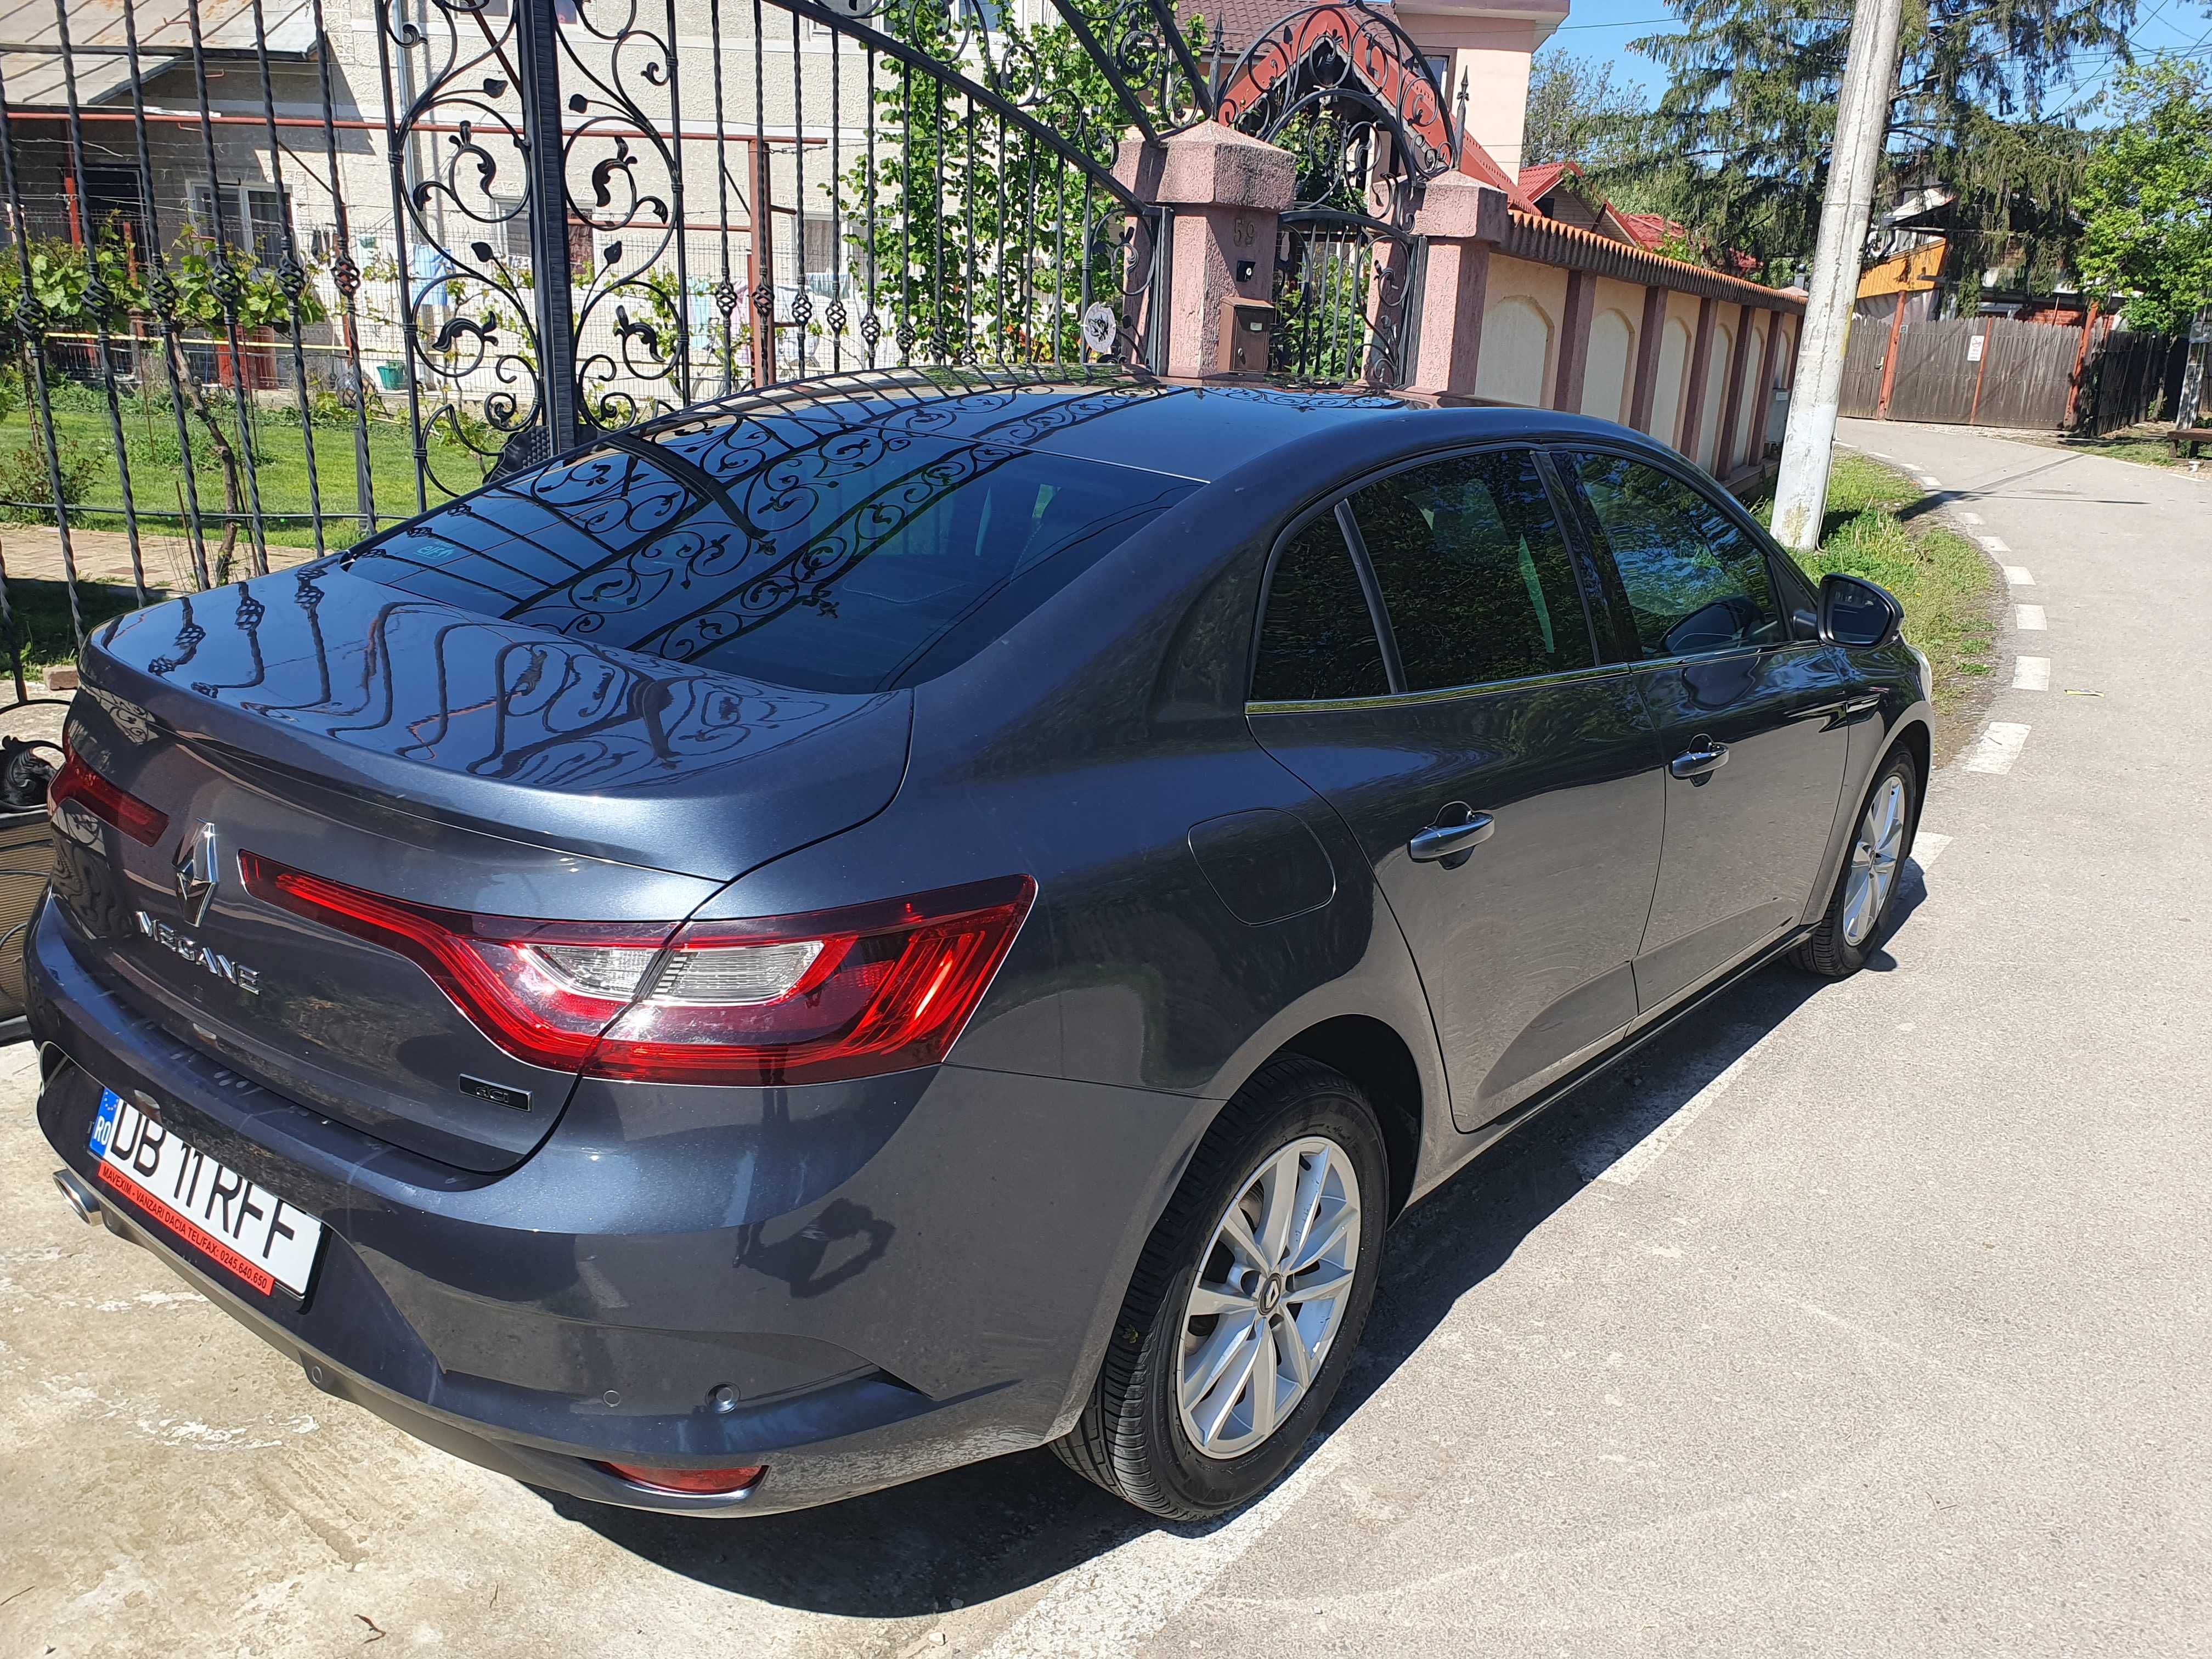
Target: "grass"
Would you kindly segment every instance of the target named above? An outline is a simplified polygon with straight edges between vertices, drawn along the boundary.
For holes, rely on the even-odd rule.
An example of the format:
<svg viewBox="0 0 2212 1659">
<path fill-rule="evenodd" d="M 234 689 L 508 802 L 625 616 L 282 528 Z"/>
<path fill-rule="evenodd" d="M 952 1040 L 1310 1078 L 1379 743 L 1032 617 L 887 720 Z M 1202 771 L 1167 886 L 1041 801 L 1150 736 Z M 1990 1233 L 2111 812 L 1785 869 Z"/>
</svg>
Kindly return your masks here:
<svg viewBox="0 0 2212 1659">
<path fill-rule="evenodd" d="M 1822 541 L 1815 553 L 1797 556 L 1799 564 L 1814 581 L 1831 572 L 1850 574 L 1878 583 L 1896 596 L 1905 610 L 1905 637 L 1929 657 L 1934 672 L 1936 708 L 1943 715 L 1955 712 L 1974 684 L 1993 672 L 1996 622 L 1990 600 L 1997 577 L 1984 552 L 1965 537 L 1928 515 L 1904 517 L 1905 510 L 1925 500 L 1927 493 L 1904 473 L 1860 455 L 1838 451 L 1832 464 Z M 1765 520 L 1765 502 L 1753 509 Z"/>
<path fill-rule="evenodd" d="M 306 443 L 296 418 L 278 421 L 264 409 L 253 417 L 258 463 L 253 472 L 270 543 L 308 547 L 314 540 L 305 516 L 288 521 L 272 516 L 310 512 Z M 355 430 L 349 421 L 312 428 L 326 545 L 348 546 L 366 531 L 356 515 Z M 71 396 L 52 411 L 65 455 L 73 443 L 95 463 L 92 486 L 80 507 L 120 508 L 121 481 L 106 407 Z M 416 462 L 404 422 L 373 419 L 367 429 L 374 501 L 381 523 L 411 515 L 416 512 Z M 143 528 L 182 535 L 183 468 L 174 460 L 154 462 L 131 456 L 132 494 Z M 433 472 L 456 490 L 474 488 L 489 465 L 466 448 L 434 434 L 428 444 Z M 223 486 L 219 468 L 203 466 L 196 474 L 201 510 L 210 547 L 219 539 Z M 173 447 L 173 418 L 164 406 L 150 411 L 131 398 L 124 406 L 125 428 L 135 443 L 149 424 L 167 425 L 166 440 Z M 33 416 L 21 408 L 0 422 L 0 452 L 28 445 Z M 75 521 L 84 529 L 121 531 L 121 514 L 94 512 Z M 194 421 L 191 435 L 196 453 L 207 453 L 207 436 Z M 250 544 L 250 526 L 241 518 L 239 540 L 241 549 Z M 434 502 L 444 493 L 433 485 L 428 494 Z M 234 428 L 227 423 L 224 434 L 235 444 Z"/>
<path fill-rule="evenodd" d="M 77 654 L 64 584 L 59 581 L 9 579 L 6 591 L 17 636 L 21 642 L 21 668 L 27 678 L 39 678 L 46 665 L 75 663 Z M 78 584 L 78 599 L 87 635 L 97 625 L 137 609 L 137 600 L 130 587 L 89 582 Z M 0 700 L 14 696 L 3 635 L 0 635 Z"/>
</svg>

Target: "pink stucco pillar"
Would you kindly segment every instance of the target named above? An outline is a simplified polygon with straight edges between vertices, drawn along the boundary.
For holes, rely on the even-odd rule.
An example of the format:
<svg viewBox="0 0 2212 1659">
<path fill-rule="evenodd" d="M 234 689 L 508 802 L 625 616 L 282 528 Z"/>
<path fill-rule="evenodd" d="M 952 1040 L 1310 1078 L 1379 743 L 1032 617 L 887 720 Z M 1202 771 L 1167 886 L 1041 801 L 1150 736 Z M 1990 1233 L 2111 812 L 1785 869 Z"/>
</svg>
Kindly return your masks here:
<svg viewBox="0 0 2212 1659">
<path fill-rule="evenodd" d="M 1133 138 L 1122 143 L 1115 173 L 1140 195 L 1170 208 L 1166 314 L 1146 324 L 1165 331 L 1164 367 L 1170 376 L 1202 379 L 1235 378 L 1218 367 L 1224 303 L 1233 298 L 1266 305 L 1272 298 L 1279 215 L 1294 199 L 1297 162 L 1291 154 L 1217 122 L 1206 122 L 1151 146 Z"/>
<path fill-rule="evenodd" d="M 1455 170 L 1429 180 L 1413 222 L 1414 234 L 1427 239 L 1427 252 L 1420 291 L 1408 297 L 1419 309 L 1413 322 L 1417 343 L 1406 381 L 1410 389 L 1442 397 L 1473 397 L 1475 385 L 1492 250 L 1505 235 L 1508 226 L 1506 198 L 1501 191 Z"/>
</svg>

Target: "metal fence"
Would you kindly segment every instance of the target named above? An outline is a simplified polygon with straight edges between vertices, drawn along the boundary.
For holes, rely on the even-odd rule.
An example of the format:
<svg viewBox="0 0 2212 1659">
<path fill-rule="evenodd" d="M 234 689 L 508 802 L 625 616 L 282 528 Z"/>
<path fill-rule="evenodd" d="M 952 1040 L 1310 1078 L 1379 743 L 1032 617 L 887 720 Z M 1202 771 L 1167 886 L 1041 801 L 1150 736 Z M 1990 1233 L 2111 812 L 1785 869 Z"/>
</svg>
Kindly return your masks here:
<svg viewBox="0 0 2212 1659">
<path fill-rule="evenodd" d="M 1115 174 L 1116 145 L 1218 118 L 1280 137 L 1292 120 L 1352 202 L 1304 202 L 1282 283 L 1319 296 L 1298 330 L 1319 377 L 1388 377 L 1401 320 L 1384 297 L 1403 283 L 1407 191 L 1454 153 L 1441 86 L 1384 14 L 1355 3 L 1316 5 L 1277 26 L 1337 40 L 1340 53 L 1235 54 L 1158 0 L 30 0 L 0 21 L 0 623 L 20 697 L 29 666 L 69 658 L 104 614 L 318 556 L 519 465 L 661 413 L 787 381 L 871 367 L 1152 362 L 1146 296 L 1164 281 L 1166 215 Z"/>
</svg>

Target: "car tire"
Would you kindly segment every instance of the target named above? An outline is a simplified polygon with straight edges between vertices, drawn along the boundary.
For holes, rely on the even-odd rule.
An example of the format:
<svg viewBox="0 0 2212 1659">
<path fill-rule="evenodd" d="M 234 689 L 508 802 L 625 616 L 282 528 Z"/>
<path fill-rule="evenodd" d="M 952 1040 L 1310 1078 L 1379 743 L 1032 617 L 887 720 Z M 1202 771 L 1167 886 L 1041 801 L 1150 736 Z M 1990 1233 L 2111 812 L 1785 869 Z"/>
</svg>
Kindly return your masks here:
<svg viewBox="0 0 2212 1659">
<path fill-rule="evenodd" d="M 1893 921 L 1896 896 L 1917 829 L 1921 776 L 1915 759 L 1908 751 L 1893 752 L 1877 773 L 1860 805 L 1833 891 L 1820 923 L 1792 955 L 1797 965 L 1820 976 L 1837 980 L 1857 972 L 1882 942 Z"/>
<path fill-rule="evenodd" d="M 1077 1473 L 1155 1516 L 1188 1522 L 1218 1515 L 1253 1499 L 1286 1472 L 1328 1410 L 1349 1367 L 1374 1297 L 1389 1193 L 1386 1152 L 1376 1114 L 1356 1084 L 1315 1060 L 1291 1055 L 1270 1061 L 1233 1097 L 1205 1139 L 1144 1248 L 1083 1414 L 1054 1449 Z M 1286 1193 L 1293 1212 L 1285 1228 L 1270 1229 L 1272 1195 Z M 1277 1261 L 1266 1273 L 1239 1250 L 1253 1247 Z M 1239 1394 L 1237 1362 L 1249 1351 L 1255 1358 Z M 1226 1311 L 1201 1313 L 1193 1304 L 1196 1291 Z M 1210 1391 L 1198 1389 L 1207 1364 L 1222 1368 Z M 1245 1224 L 1238 1234 L 1229 1216 L 1234 1206 Z M 1214 1285 L 1250 1300 L 1231 1304 Z"/>
</svg>

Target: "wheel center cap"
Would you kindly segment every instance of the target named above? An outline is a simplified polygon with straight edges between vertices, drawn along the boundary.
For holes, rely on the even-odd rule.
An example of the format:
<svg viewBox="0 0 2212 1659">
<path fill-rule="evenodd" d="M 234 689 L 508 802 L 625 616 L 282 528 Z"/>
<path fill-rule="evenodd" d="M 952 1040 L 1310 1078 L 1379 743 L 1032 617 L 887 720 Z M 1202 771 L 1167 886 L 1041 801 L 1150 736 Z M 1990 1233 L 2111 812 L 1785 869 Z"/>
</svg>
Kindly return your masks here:
<svg viewBox="0 0 2212 1659">
<path fill-rule="evenodd" d="M 1258 1304 L 1262 1313 L 1272 1315 L 1280 1304 L 1285 1286 L 1281 1275 L 1271 1273 L 1261 1285 L 1258 1297 Z"/>
</svg>

